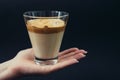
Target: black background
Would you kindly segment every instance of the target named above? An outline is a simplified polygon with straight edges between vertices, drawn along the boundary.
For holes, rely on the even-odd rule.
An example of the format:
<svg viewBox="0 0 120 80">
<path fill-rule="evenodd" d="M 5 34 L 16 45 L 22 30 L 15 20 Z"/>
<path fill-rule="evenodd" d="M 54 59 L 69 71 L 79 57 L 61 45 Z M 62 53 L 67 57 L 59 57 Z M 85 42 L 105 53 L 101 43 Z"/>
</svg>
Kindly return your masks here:
<svg viewBox="0 0 120 80">
<path fill-rule="evenodd" d="M 61 49 L 62 50 L 72 47 L 76 47 L 84 49 L 88 51 L 87 57 L 82 60 L 81 60 L 79 64 L 76 64 L 69 67 L 56 72 L 45 76 L 34 76 L 24 77 L 19 80 L 29 80 L 27 79 L 34 80 L 120 80 L 119 78 L 120 74 L 119 50 L 120 36 L 119 28 L 120 24 L 119 25 L 120 19 L 119 21 L 120 9 L 119 2 L 111 0 L 0 0 L 0 62 L 3 62 L 12 58 L 16 55 L 18 51 L 31 47 L 31 46 L 27 32 L 26 28 L 24 23 L 23 14 L 25 11 L 34 10 L 62 10 L 66 11 L 70 13 L 70 16 L 68 24 L 66 30 L 62 44 Z"/>
</svg>

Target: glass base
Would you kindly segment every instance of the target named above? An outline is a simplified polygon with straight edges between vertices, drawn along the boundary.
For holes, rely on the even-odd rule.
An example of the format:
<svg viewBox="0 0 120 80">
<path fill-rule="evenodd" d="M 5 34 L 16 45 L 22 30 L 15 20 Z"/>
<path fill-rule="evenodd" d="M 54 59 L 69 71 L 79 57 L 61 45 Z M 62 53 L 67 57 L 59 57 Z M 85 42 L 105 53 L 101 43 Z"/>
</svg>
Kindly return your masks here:
<svg viewBox="0 0 120 80">
<path fill-rule="evenodd" d="M 52 65 L 56 64 L 58 59 L 57 60 L 57 56 L 56 58 L 46 59 L 42 59 L 35 57 L 34 62 L 35 60 L 35 63 L 39 65 L 44 65 L 42 66 L 47 65 Z"/>
</svg>

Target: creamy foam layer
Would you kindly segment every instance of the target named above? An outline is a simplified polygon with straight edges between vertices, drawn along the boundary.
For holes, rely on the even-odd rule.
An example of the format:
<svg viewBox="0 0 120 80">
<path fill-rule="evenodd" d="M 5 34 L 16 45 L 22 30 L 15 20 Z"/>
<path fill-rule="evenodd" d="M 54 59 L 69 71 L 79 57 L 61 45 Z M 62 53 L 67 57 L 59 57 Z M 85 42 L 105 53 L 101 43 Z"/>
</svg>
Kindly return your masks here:
<svg viewBox="0 0 120 80">
<path fill-rule="evenodd" d="M 30 31 L 38 33 L 46 33 L 47 34 L 52 33 L 56 33 L 64 30 L 65 26 L 65 22 L 63 20 L 59 19 L 34 19 L 32 20 L 28 20 L 27 23 L 27 29 Z"/>
</svg>

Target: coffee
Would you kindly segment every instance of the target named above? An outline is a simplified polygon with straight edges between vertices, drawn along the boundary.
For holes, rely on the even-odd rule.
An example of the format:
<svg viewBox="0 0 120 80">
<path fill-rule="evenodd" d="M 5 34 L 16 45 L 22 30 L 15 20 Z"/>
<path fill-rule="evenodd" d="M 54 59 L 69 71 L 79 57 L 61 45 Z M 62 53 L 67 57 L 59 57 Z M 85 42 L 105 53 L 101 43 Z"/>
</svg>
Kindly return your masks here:
<svg viewBox="0 0 120 80">
<path fill-rule="evenodd" d="M 58 54 L 60 47 L 62 39 L 64 32 L 65 26 L 65 22 L 63 20 L 59 19 L 31 19 L 33 20 L 28 20 L 26 24 L 27 26 L 28 31 L 31 41 L 35 54 L 35 57 L 39 59 L 52 59 L 57 57 L 58 55 Z"/>
</svg>

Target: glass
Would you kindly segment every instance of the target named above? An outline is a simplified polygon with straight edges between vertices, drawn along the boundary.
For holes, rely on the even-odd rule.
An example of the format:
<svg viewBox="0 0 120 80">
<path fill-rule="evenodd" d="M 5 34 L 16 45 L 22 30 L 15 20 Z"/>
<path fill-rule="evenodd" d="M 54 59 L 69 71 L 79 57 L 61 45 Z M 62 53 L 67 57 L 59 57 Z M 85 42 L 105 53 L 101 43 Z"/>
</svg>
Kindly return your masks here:
<svg viewBox="0 0 120 80">
<path fill-rule="evenodd" d="M 67 12 L 61 11 L 28 11 L 23 14 L 25 22 L 28 32 L 30 39 L 35 55 L 35 59 L 34 59 L 36 64 L 43 65 L 53 65 L 57 63 L 58 59 L 58 55 L 62 40 L 64 33 L 68 18 L 69 14 Z"/>
</svg>

